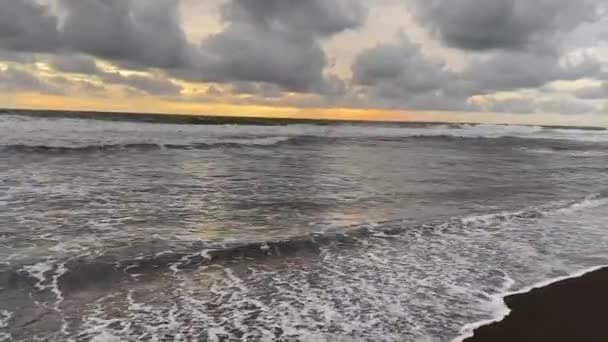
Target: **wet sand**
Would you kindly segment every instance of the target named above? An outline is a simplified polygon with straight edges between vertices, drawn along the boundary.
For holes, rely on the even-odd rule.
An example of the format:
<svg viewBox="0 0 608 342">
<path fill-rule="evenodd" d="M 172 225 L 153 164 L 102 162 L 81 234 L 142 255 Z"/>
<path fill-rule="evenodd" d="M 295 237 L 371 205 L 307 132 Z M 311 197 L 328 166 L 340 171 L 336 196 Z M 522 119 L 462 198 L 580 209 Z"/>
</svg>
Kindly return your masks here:
<svg viewBox="0 0 608 342">
<path fill-rule="evenodd" d="M 578 341 L 593 342 L 603 342 L 608 341 L 608 267 L 585 275 L 579 278 L 565 280 L 527 293 L 510 296 L 504 300 L 512 312 L 503 321 L 476 329 L 474 337 L 464 340 L 468 342 L 500 342 L 504 341 L 515 342 L 535 341 L 568 342 Z"/>
</svg>

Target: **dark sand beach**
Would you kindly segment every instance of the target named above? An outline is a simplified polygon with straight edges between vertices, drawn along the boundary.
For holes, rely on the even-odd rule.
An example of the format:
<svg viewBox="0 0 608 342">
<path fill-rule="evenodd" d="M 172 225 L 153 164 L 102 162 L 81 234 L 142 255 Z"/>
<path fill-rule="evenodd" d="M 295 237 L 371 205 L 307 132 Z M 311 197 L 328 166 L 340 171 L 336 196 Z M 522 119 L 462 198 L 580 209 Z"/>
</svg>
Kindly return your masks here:
<svg viewBox="0 0 608 342">
<path fill-rule="evenodd" d="M 505 302 L 512 311 L 509 316 L 500 322 L 479 328 L 475 332 L 475 336 L 464 341 L 470 342 L 531 341 L 583 341 L 587 342 L 602 341 L 608 341 L 608 268 L 589 273 L 579 278 L 568 279 L 527 293 L 514 295 L 506 298 Z"/>
</svg>

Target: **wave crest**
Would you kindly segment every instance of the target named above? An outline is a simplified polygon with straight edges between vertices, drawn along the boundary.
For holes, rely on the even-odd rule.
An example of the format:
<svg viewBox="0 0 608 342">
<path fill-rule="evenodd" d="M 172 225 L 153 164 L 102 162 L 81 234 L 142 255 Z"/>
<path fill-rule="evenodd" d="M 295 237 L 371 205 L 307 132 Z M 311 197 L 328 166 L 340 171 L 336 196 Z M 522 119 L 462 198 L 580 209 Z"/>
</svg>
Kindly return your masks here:
<svg viewBox="0 0 608 342">
<path fill-rule="evenodd" d="M 206 245 L 200 242 L 194 242 L 192 246 L 179 252 L 169 251 L 123 259 L 114 254 L 107 254 L 99 256 L 82 256 L 63 262 L 66 271 L 54 277 L 61 281 L 62 286 L 74 287 L 85 286 L 89 283 L 99 284 L 112 281 L 118 277 L 129 277 L 135 274 L 150 274 L 162 271 L 171 271 L 176 272 L 195 269 L 203 265 L 299 255 L 319 255 L 322 249 L 331 246 L 335 248 L 347 248 L 366 242 L 369 238 L 389 239 L 399 236 L 425 234 L 431 233 L 436 234 L 458 232 L 469 229 L 500 229 L 502 223 L 517 220 L 541 219 L 545 217 L 557 215 L 570 215 L 580 211 L 608 205 L 608 194 L 598 193 L 577 200 L 556 202 L 519 211 L 472 215 L 419 225 L 412 225 L 408 220 L 394 220 L 343 227 L 338 231 L 318 233 L 281 240 L 234 244 Z M 50 279 L 51 272 L 57 265 L 45 264 L 43 268 L 26 266 L 9 272 L 9 277 L 21 278 L 31 284 L 43 284 Z"/>
<path fill-rule="evenodd" d="M 6 151 L 13 152 L 38 153 L 59 153 L 80 152 L 84 153 L 89 152 L 131 150 L 131 149 L 143 151 L 156 150 L 199 150 L 219 148 L 267 147 L 274 146 L 295 140 L 295 138 L 283 137 L 268 137 L 264 138 L 240 139 L 213 142 L 208 142 L 187 144 L 137 143 L 113 144 L 70 145 L 37 145 L 21 144 L 5 145 L 0 148 Z"/>
</svg>

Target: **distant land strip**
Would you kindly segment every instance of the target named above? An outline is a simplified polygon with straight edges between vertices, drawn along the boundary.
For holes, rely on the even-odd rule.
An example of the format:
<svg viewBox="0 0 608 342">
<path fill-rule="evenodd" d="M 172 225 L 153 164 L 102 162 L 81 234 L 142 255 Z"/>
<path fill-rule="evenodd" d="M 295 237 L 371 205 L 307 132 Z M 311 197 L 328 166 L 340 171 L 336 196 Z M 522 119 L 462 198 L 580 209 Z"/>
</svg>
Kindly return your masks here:
<svg viewBox="0 0 608 342">
<path fill-rule="evenodd" d="M 245 125 L 278 126 L 294 124 L 327 125 L 369 125 L 393 127 L 407 127 L 420 128 L 445 125 L 455 128 L 459 128 L 469 125 L 480 125 L 480 123 L 472 122 L 468 123 L 397 121 L 344 120 L 292 118 L 279 118 L 236 116 L 208 115 L 165 114 L 122 112 L 42 110 L 14 109 L 0 109 L 0 115 L 19 115 L 32 117 L 51 118 L 89 119 L 96 120 L 176 124 L 217 125 Z M 603 131 L 608 128 L 588 126 L 571 126 L 543 125 L 544 128 L 563 129 L 577 129 Z M 533 126 L 538 127 L 538 125 L 516 125 L 520 126 Z M 501 126 L 509 126 L 509 124 L 495 124 Z"/>
</svg>

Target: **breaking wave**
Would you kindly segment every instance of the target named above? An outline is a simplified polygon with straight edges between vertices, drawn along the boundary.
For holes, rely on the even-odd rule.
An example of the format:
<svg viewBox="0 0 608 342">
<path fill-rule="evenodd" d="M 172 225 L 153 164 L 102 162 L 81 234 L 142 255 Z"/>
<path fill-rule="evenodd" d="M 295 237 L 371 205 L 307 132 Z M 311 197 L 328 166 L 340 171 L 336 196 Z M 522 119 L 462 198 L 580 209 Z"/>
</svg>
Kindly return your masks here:
<svg viewBox="0 0 608 342">
<path fill-rule="evenodd" d="M 206 150 L 222 148 L 229 149 L 252 148 L 262 149 L 283 146 L 311 146 L 317 144 L 364 144 L 369 143 L 374 144 L 378 141 L 387 142 L 405 142 L 415 139 L 426 139 L 450 141 L 481 139 L 492 139 L 505 144 L 518 144 L 514 139 L 529 139 L 509 136 L 492 137 L 472 136 L 462 136 L 446 134 L 430 135 L 421 134 L 401 137 L 383 137 L 363 136 L 357 137 L 343 136 L 339 137 L 321 136 L 276 136 L 218 140 L 205 142 L 180 142 L 152 143 L 147 142 L 111 143 L 96 143 L 86 144 L 69 142 L 65 143 L 38 144 L 25 142 L 25 143 L 0 145 L 0 151 L 20 153 L 46 153 L 51 154 L 74 153 L 113 152 L 132 150 L 137 151 L 186 150 Z M 555 148 L 541 148 L 537 149 L 515 148 L 516 150 L 528 153 L 547 154 L 564 154 L 585 157 L 605 156 L 606 152 L 602 150 L 586 151 L 579 149 L 564 149 L 557 147 Z"/>
<path fill-rule="evenodd" d="M 43 259 L 20 266 L 12 264 L 9 270 L 1 272 L 2 284 L 10 284 L 8 291 L 30 289 L 34 296 L 44 298 L 60 319 L 68 316 L 67 335 L 74 333 L 75 340 L 131 340 L 144 335 L 144 327 L 151 336 L 168 333 L 184 336 L 229 336 L 236 340 L 245 333 L 254 335 L 259 331 L 273 331 L 278 325 L 277 335 L 300 340 L 335 340 L 332 336 L 352 334 L 354 340 L 376 340 L 374 336 L 384 336 L 380 340 L 415 340 L 403 338 L 401 330 L 409 336 L 441 336 L 432 330 L 438 321 L 427 321 L 423 313 L 410 321 L 400 320 L 414 313 L 403 309 L 403 302 L 391 305 L 402 298 L 425 314 L 430 302 L 438 308 L 467 308 L 467 314 L 456 321 L 449 320 L 450 337 L 468 336 L 475 327 L 499 319 L 508 313 L 502 299 L 519 285 L 537 284 L 540 280 L 573 273 L 572 268 L 563 273 L 540 273 L 525 281 L 509 273 L 521 266 L 517 261 L 511 265 L 494 265 L 475 274 L 472 260 L 484 263 L 484 257 L 493 253 L 494 243 L 467 252 L 463 247 L 474 241 L 500 241 L 500 236 L 511 236 L 513 227 L 542 226 L 538 220 L 577 220 L 580 214 L 608 205 L 608 193 L 602 192 L 573 200 L 553 202 L 520 210 L 460 216 L 417 225 L 405 220 L 394 220 L 354 225 L 287 239 L 247 243 L 207 244 L 200 241 L 176 250 L 154 248 L 141 255 L 127 257 L 119 251 L 107 249 L 101 253 L 80 251 L 70 259 Z M 100 293 L 84 316 L 85 324 L 70 322 L 69 316 L 82 314 L 73 303 L 81 299 L 81 293 Z M 421 287 L 427 290 L 441 285 L 445 292 L 433 301 L 415 290 Z M 326 331 L 319 330 L 315 324 L 329 321 L 332 316 L 335 323 Z M 442 278 L 450 268 L 450 262 L 463 273 Z M 285 308 L 294 308 L 298 313 L 286 317 L 281 314 Z M 11 313 L 0 312 L 0 324 L 11 319 Z M 419 250 L 408 258 L 402 248 Z M 411 284 L 398 287 L 409 277 L 416 279 Z M 440 267 L 429 273 L 423 272 L 429 267 Z M 434 249 L 441 250 L 440 254 L 426 253 Z M 273 301 L 266 302 L 267 294 L 272 294 Z M 307 267 L 306 272 L 289 272 Z M 513 253 L 518 259 L 530 257 Z M 277 270 L 269 265 L 282 265 Z M 129 248 L 138 249 L 136 243 Z"/>
<path fill-rule="evenodd" d="M 334 142 L 397 141 L 412 139 L 500 139 L 504 138 L 549 141 L 608 142 L 608 130 L 596 129 L 592 130 L 533 126 L 479 124 L 339 124 L 332 125 L 292 124 L 278 126 L 246 125 L 196 125 L 102 121 L 79 119 L 64 119 L 34 118 L 3 114 L 0 118 L 0 131 L 4 132 L 0 138 L 0 148 L 11 151 L 36 152 L 97 151 L 101 150 L 136 149 L 149 150 L 164 149 L 203 149 L 227 147 L 264 147 L 285 144 L 308 144 Z M 558 148 L 548 150 L 557 152 Z"/>
<path fill-rule="evenodd" d="M 267 137 L 260 138 L 233 140 L 228 140 L 220 142 L 197 143 L 187 144 L 137 143 L 115 144 L 74 145 L 38 145 L 18 144 L 1 146 L 0 149 L 11 152 L 49 153 L 92 152 L 131 150 L 147 151 L 150 150 L 200 150 L 218 148 L 264 147 L 277 145 L 288 142 L 295 138 L 281 137 Z"/>
<path fill-rule="evenodd" d="M 112 277 L 120 277 L 164 271 L 178 272 L 195 269 L 205 264 L 219 264 L 241 260 L 253 260 L 309 254 L 317 254 L 325 247 L 347 248 L 360 243 L 370 237 L 386 239 L 411 235 L 452 233 L 469 230 L 500 229 L 501 224 L 518 220 L 534 220 L 557 215 L 568 215 L 584 210 L 608 205 L 608 194 L 597 193 L 578 200 L 553 202 L 545 205 L 517 211 L 465 216 L 415 226 L 404 220 L 394 220 L 342 227 L 338 230 L 317 233 L 281 240 L 226 244 L 205 244 L 201 242 L 194 242 L 191 246 L 179 251 L 158 251 L 154 254 L 122 259 L 110 253 L 92 258 L 87 255 L 66 260 L 59 269 L 62 273 L 54 275 L 52 279 L 47 276 L 57 267 L 51 259 L 38 264 L 19 267 L 10 272 L 10 278 L 25 276 L 35 281 L 34 286 L 40 289 L 57 288 L 51 284 L 60 280 L 64 286 L 80 286 L 87 282 L 99 283 L 105 281 L 111 281 Z"/>
</svg>

